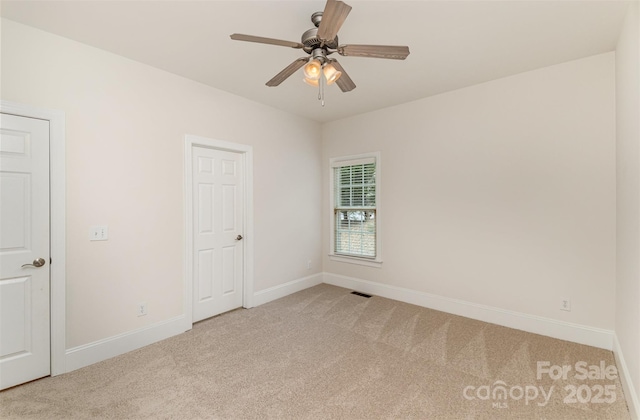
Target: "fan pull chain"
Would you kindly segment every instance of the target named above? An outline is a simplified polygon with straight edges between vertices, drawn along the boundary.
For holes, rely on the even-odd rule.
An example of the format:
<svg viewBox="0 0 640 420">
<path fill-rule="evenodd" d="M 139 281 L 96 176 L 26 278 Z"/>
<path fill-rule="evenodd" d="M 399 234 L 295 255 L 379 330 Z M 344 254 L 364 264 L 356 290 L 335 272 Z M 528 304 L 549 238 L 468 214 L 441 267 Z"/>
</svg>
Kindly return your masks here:
<svg viewBox="0 0 640 420">
<path fill-rule="evenodd" d="M 324 95 L 324 81 L 322 75 L 321 76 L 319 79 L 319 99 L 321 102 L 321 106 L 323 107 L 325 106 Z"/>
</svg>

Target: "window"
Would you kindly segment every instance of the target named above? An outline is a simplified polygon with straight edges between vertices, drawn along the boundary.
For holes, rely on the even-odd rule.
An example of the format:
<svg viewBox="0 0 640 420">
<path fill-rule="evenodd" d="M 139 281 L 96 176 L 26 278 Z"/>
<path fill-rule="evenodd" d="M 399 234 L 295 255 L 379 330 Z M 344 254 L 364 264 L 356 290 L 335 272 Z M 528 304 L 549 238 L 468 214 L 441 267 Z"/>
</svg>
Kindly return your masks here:
<svg viewBox="0 0 640 420">
<path fill-rule="evenodd" d="M 376 265 L 380 263 L 379 208 L 380 173 L 379 162 L 379 153 L 373 154 L 331 159 L 332 193 L 332 239 L 331 256 L 338 260 Z"/>
</svg>

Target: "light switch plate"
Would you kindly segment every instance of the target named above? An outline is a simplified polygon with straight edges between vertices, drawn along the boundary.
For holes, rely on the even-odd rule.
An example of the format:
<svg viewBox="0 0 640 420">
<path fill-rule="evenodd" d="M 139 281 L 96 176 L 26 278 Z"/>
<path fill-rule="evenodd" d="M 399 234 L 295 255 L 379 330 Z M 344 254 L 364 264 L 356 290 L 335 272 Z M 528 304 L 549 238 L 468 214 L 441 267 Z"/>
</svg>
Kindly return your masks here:
<svg viewBox="0 0 640 420">
<path fill-rule="evenodd" d="M 90 227 L 90 231 L 89 240 L 92 241 L 101 241 L 108 240 L 108 226 L 106 225 L 102 225 L 98 226 L 92 226 Z"/>
</svg>

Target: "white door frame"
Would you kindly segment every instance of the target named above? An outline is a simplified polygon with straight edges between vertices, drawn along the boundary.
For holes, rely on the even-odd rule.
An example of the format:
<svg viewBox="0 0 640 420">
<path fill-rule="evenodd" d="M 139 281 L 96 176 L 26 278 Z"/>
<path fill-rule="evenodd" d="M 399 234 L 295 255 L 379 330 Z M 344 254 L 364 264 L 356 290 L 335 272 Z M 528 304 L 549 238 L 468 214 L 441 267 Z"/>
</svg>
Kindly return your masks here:
<svg viewBox="0 0 640 420">
<path fill-rule="evenodd" d="M 65 180 L 65 114 L 61 111 L 47 109 L 1 100 L 0 105 L 1 112 L 18 116 L 48 120 L 50 125 L 49 141 L 50 145 L 50 253 L 52 262 L 50 266 L 50 325 L 51 341 L 50 345 L 51 367 L 51 376 L 66 373 L 65 357 L 66 353 L 66 254 L 65 199 L 66 195 Z"/>
<path fill-rule="evenodd" d="M 243 210 L 244 218 L 243 222 L 244 228 L 243 239 L 244 243 L 243 250 L 243 308 L 253 308 L 254 271 L 253 266 L 253 151 L 251 146 L 219 140 L 210 139 L 193 135 L 185 135 L 184 166 L 185 185 L 184 190 L 185 245 L 184 268 L 185 273 L 184 290 L 184 301 L 185 329 L 191 329 L 193 322 L 193 200 L 193 147 L 202 147 L 239 153 L 243 155 L 245 160 L 244 169 L 244 206 Z"/>
</svg>

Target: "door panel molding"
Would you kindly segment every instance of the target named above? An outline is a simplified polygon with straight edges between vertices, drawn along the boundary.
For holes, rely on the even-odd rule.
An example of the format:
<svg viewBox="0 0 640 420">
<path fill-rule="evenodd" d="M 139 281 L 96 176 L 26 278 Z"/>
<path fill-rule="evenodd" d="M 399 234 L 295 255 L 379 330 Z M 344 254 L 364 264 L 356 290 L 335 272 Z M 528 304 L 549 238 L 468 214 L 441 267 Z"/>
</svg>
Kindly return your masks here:
<svg viewBox="0 0 640 420">
<path fill-rule="evenodd" d="M 66 318 L 65 314 L 66 278 L 66 259 L 65 246 L 66 242 L 65 209 L 66 190 L 65 185 L 65 115 L 63 111 L 41 108 L 8 101 L 0 100 L 0 112 L 25 117 L 40 119 L 49 121 L 50 158 L 50 252 L 52 263 L 50 267 L 51 315 L 50 319 L 51 341 L 51 376 L 55 376 L 66 372 Z"/>
<path fill-rule="evenodd" d="M 194 276 L 192 263 L 194 258 L 193 235 L 194 222 L 193 217 L 193 147 L 201 147 L 243 154 L 245 162 L 244 167 L 244 180 L 245 184 L 243 216 L 244 232 L 243 236 L 244 246 L 244 252 L 243 271 L 244 275 L 243 288 L 243 308 L 253 308 L 254 275 L 253 266 L 253 234 L 254 230 L 253 221 L 253 148 L 247 145 L 186 134 L 185 138 L 184 161 L 184 217 L 185 221 L 184 268 L 185 278 L 183 291 L 184 303 L 185 329 L 190 329 L 193 323 L 193 286 Z M 229 166 L 226 170 L 236 170 Z"/>
</svg>

